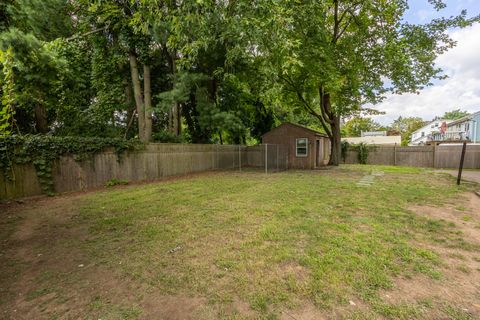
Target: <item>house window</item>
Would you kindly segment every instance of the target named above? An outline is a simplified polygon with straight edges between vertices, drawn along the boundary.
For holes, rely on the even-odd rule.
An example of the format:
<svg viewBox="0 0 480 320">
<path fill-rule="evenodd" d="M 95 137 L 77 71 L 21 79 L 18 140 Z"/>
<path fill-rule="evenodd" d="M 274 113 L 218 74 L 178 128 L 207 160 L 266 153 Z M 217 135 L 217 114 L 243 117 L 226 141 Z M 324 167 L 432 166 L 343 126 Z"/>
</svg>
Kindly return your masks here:
<svg viewBox="0 0 480 320">
<path fill-rule="evenodd" d="M 300 138 L 296 139 L 296 156 L 299 157 L 306 157 L 308 153 L 308 139 L 306 138 Z"/>
</svg>

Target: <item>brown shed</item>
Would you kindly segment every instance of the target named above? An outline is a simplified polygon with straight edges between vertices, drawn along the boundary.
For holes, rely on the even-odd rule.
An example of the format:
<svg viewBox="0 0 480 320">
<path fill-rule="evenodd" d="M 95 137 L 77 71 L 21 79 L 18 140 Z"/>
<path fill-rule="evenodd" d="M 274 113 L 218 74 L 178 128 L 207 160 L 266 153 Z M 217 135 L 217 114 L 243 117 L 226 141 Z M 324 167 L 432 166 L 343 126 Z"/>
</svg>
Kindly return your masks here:
<svg viewBox="0 0 480 320">
<path fill-rule="evenodd" d="M 295 169 L 313 169 L 327 165 L 329 160 L 330 152 L 330 142 L 327 135 L 305 127 L 292 123 L 286 122 L 266 133 L 262 137 L 262 143 L 267 144 L 278 144 L 287 146 L 288 150 L 288 167 Z"/>
</svg>

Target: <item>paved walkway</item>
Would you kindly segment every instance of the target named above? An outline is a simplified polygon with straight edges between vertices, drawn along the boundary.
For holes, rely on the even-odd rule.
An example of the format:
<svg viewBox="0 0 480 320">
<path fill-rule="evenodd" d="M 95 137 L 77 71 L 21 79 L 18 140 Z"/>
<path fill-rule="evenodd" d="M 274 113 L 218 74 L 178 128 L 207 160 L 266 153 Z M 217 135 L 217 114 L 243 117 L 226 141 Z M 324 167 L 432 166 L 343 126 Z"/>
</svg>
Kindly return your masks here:
<svg viewBox="0 0 480 320">
<path fill-rule="evenodd" d="M 375 177 L 380 177 L 384 175 L 384 172 L 382 171 L 372 171 L 372 173 L 368 175 L 363 176 L 362 179 L 357 182 L 357 186 L 366 187 L 371 186 L 374 182 Z"/>
<path fill-rule="evenodd" d="M 480 170 L 475 171 L 465 170 L 462 173 L 462 180 L 465 180 L 479 183 L 480 185 Z M 458 175 L 458 170 L 435 170 L 435 172 L 449 173 L 455 177 L 459 176 Z"/>
</svg>

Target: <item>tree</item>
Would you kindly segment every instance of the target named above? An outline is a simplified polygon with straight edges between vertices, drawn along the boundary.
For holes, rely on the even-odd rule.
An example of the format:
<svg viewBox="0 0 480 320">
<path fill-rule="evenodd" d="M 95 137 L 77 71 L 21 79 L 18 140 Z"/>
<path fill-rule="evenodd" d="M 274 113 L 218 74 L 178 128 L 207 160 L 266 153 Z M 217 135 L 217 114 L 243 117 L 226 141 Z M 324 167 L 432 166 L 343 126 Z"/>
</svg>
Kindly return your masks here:
<svg viewBox="0 0 480 320">
<path fill-rule="evenodd" d="M 130 80 L 132 86 L 138 124 L 138 135 L 141 141 L 151 141 L 152 137 L 152 103 L 150 58 L 154 47 L 151 45 L 152 40 L 149 34 L 136 32 L 135 27 L 137 14 L 143 10 L 149 3 L 140 3 L 128 1 L 120 1 L 116 2 L 101 2 L 87 3 L 85 11 L 92 15 L 92 20 L 95 24 L 95 29 L 104 30 L 106 36 L 114 40 L 116 46 L 124 50 L 125 54 L 128 58 L 130 74 Z M 143 73 L 139 69 L 139 63 L 141 62 L 143 66 Z"/>
<path fill-rule="evenodd" d="M 407 146 L 410 141 L 411 136 L 413 132 L 419 129 L 425 125 L 425 121 L 418 117 L 401 117 L 401 116 L 395 120 L 390 127 L 390 130 L 394 130 L 400 133 L 401 137 L 401 142 L 402 146 Z"/>
<path fill-rule="evenodd" d="M 273 83 L 279 82 L 289 99 L 287 101 L 297 100 L 295 104 L 316 118 L 323 126 L 331 141 L 332 150 L 329 164 L 338 165 L 340 158 L 340 118 L 357 114 L 366 103 L 378 103 L 386 92 L 400 93 L 407 92 L 417 92 L 430 83 L 431 79 L 443 79 L 442 71 L 434 66 L 435 59 L 455 44 L 446 33 L 448 28 L 463 27 L 477 21 L 478 17 L 468 20 L 464 11 L 458 17 L 434 19 L 428 24 L 416 25 L 406 22 L 402 18 L 408 6 L 406 0 L 383 0 L 347 1 L 336 0 L 318 1 L 279 1 L 265 0 L 253 8 L 253 13 L 262 31 L 256 34 L 260 39 L 259 51 L 265 59 L 265 65 L 275 77 L 271 78 Z M 431 1 L 437 11 L 445 6 L 442 1 Z"/>
<path fill-rule="evenodd" d="M 3 70 L 4 78 L 0 80 L 1 90 L 2 94 L 0 97 L 0 136 L 12 134 L 15 125 L 14 114 L 15 114 L 14 105 L 15 100 L 14 83 L 13 66 L 14 60 L 12 51 L 11 47 L 4 52 L 0 50 L 0 64 L 3 65 Z"/>
<path fill-rule="evenodd" d="M 53 84 L 58 81 L 65 61 L 60 58 L 56 51 L 57 42 L 53 40 L 60 36 L 65 36 L 69 34 L 72 22 L 69 15 L 70 3 L 59 0 L 47 0 L 43 1 L 25 0 L 17 0 L 2 4 L 0 8 L 1 15 L 6 17 L 0 29 L 0 50 L 6 50 L 12 47 L 13 65 L 13 72 L 15 76 L 15 86 L 12 92 L 16 92 L 15 96 L 10 97 L 14 102 L 16 123 L 23 132 L 47 133 L 51 128 L 49 126 L 52 121 L 52 116 L 55 111 L 51 106 L 58 99 Z"/>
<path fill-rule="evenodd" d="M 448 112 L 445 112 L 441 119 L 456 120 L 466 116 L 470 114 L 466 111 L 461 111 L 460 109 L 456 109 Z"/>
<path fill-rule="evenodd" d="M 369 118 L 355 117 L 345 123 L 342 128 L 342 136 L 349 137 L 360 137 L 362 132 L 373 131 L 381 131 L 385 129 L 378 123 Z"/>
</svg>

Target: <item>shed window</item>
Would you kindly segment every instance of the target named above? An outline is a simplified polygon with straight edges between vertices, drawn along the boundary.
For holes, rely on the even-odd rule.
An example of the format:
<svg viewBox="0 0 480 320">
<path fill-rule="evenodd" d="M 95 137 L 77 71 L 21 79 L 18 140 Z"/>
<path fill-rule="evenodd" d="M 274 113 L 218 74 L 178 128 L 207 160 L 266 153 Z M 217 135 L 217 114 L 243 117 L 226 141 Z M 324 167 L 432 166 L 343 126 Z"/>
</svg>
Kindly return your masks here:
<svg viewBox="0 0 480 320">
<path fill-rule="evenodd" d="M 308 153 L 308 139 L 306 138 L 300 138 L 296 139 L 296 156 L 299 157 L 306 157 Z"/>
</svg>

